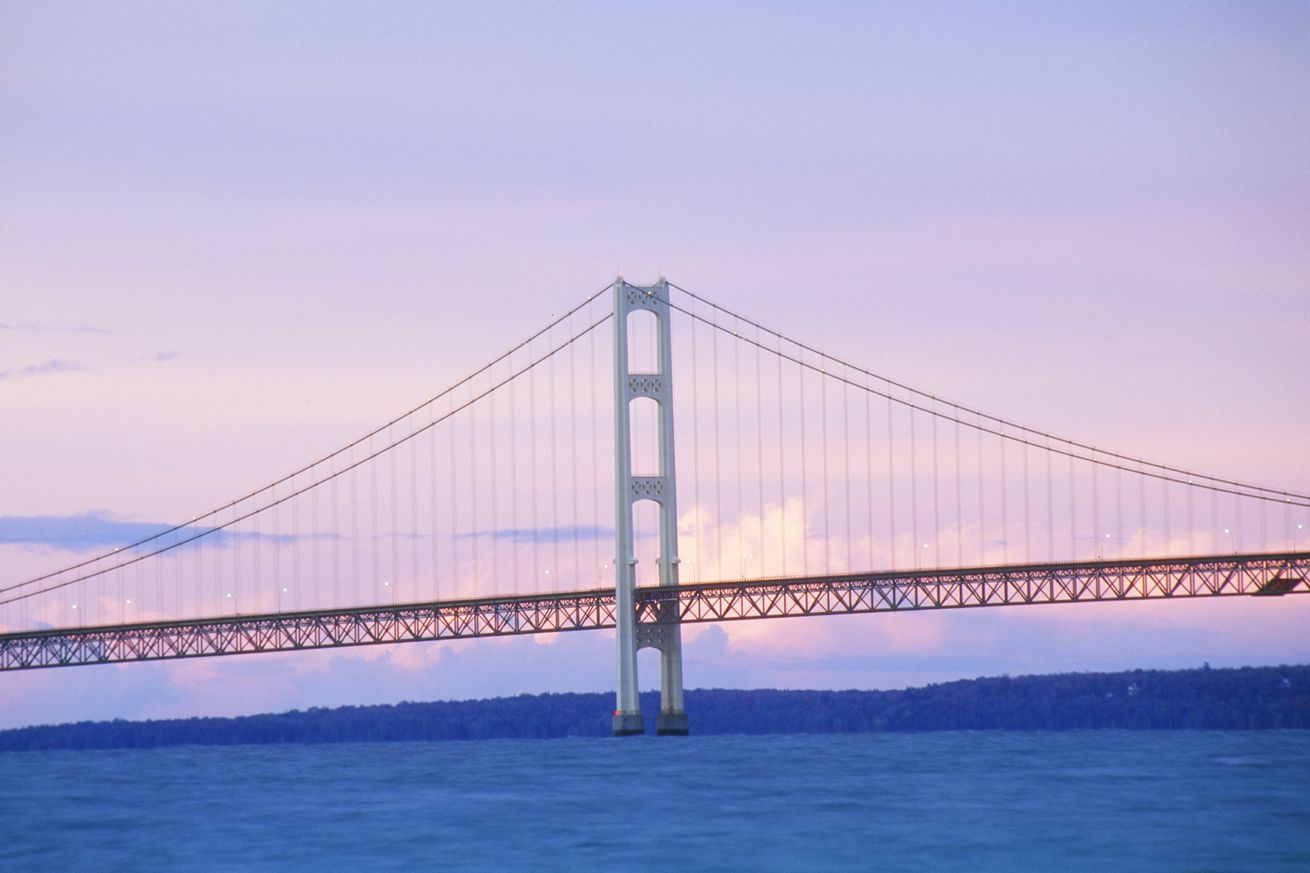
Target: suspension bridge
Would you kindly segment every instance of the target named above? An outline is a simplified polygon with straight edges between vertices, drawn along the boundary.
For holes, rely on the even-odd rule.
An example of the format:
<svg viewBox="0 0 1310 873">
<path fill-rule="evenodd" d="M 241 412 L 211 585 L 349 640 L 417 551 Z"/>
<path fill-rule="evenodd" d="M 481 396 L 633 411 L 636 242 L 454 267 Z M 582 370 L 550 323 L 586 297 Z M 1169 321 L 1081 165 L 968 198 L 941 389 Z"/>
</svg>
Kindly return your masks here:
<svg viewBox="0 0 1310 873">
<path fill-rule="evenodd" d="M 102 554 L 0 585 L 0 671 L 519 634 L 614 628 L 617 641 L 616 734 L 645 730 L 637 699 L 637 649 L 659 649 L 662 693 L 657 732 L 685 734 L 680 627 L 687 623 L 910 610 L 1234 596 L 1278 597 L 1310 591 L 1310 495 L 1193 471 L 1058 435 L 946 399 L 830 355 L 665 280 L 639 287 L 619 278 L 504 353 L 405 413 L 263 487 Z"/>
</svg>

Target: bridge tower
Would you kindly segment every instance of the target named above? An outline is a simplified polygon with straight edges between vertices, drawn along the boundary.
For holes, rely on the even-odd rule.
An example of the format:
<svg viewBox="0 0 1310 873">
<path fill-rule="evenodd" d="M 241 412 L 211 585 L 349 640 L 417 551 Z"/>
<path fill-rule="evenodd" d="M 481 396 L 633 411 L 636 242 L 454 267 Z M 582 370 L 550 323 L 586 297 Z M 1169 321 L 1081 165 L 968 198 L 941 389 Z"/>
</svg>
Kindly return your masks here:
<svg viewBox="0 0 1310 873">
<path fill-rule="evenodd" d="M 635 569 L 633 506 L 639 500 L 653 500 L 659 505 L 659 585 L 678 585 L 677 514 L 673 433 L 670 312 L 667 281 L 662 277 L 653 286 L 634 286 L 618 277 L 614 285 L 614 359 L 615 363 L 616 579 L 617 681 L 613 731 L 616 736 L 644 733 L 644 717 L 640 711 L 637 680 L 637 650 L 652 647 L 661 652 L 661 706 L 656 725 L 659 735 L 686 735 L 689 722 L 684 708 L 680 627 L 675 604 L 669 604 L 670 615 L 656 615 L 654 622 L 638 623 L 635 602 Z M 641 398 L 652 398 L 658 406 L 658 476 L 633 476 L 632 468 L 631 401 Z M 652 373 L 631 373 L 629 359 L 629 314 L 643 311 L 651 313 L 656 318 L 657 370 Z"/>
</svg>

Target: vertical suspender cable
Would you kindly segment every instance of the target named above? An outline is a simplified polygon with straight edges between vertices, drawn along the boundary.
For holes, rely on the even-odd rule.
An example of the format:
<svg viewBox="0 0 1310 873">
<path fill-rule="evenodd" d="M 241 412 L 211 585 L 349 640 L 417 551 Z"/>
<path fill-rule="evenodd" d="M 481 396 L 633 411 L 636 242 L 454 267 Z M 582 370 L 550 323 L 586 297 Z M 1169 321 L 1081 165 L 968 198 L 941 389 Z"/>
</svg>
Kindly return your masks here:
<svg viewBox="0 0 1310 873">
<path fill-rule="evenodd" d="M 1233 545 L 1235 551 L 1241 551 L 1241 539 L 1243 530 L 1242 519 L 1242 499 L 1240 495 L 1234 495 L 1235 515 L 1235 522 L 1233 530 Z"/>
<path fill-rule="evenodd" d="M 821 357 L 819 378 L 821 414 L 820 418 L 821 436 L 821 463 L 823 519 L 823 564 L 825 573 L 830 573 L 830 540 L 831 536 L 830 515 L 828 448 L 826 390 L 827 378 L 826 358 Z"/>
<path fill-rule="evenodd" d="M 330 461 L 329 472 L 331 476 L 330 508 L 331 518 L 331 539 L 330 544 L 333 568 L 332 589 L 332 604 L 334 608 L 341 608 L 340 589 L 340 542 L 339 485 L 336 469 L 335 456 Z"/>
<path fill-rule="evenodd" d="M 1001 515 L 1001 532 L 1002 562 L 1008 564 L 1009 562 L 1008 496 L 1006 464 L 1006 439 L 1003 433 L 998 440 L 1000 451 Z"/>
<path fill-rule="evenodd" d="M 411 436 L 409 440 L 410 460 L 409 490 L 410 494 L 410 528 L 409 537 L 411 544 L 411 578 L 407 589 L 415 600 L 419 598 L 421 589 L 419 586 L 421 578 L 419 563 L 418 486 L 418 440 L 414 438 L 415 428 L 415 421 L 412 415 L 410 421 Z"/>
<path fill-rule="evenodd" d="M 440 600 L 439 537 L 437 471 L 437 431 L 431 428 L 428 432 L 429 476 L 429 502 L 431 537 L 431 565 L 430 582 L 434 600 Z M 430 404 L 429 407 L 429 417 L 431 425 L 435 414 Z"/>
<path fill-rule="evenodd" d="M 432 599 L 440 600 L 438 564 L 435 563 L 438 556 L 438 537 L 440 529 L 436 520 L 436 431 L 431 427 L 436 415 L 428 403 L 427 414 L 427 483 L 428 527 L 432 542 L 431 552 L 432 566 L 428 576 L 426 590 L 432 592 Z"/>
<path fill-rule="evenodd" d="M 896 538 L 895 485 L 894 452 L 893 403 L 891 395 L 891 386 L 887 384 L 887 429 L 888 495 L 889 517 L 889 540 L 890 566 L 893 570 L 897 568 L 898 549 Z"/>
<path fill-rule="evenodd" d="M 350 599 L 351 605 L 359 605 L 358 591 L 360 576 L 360 554 L 361 546 L 359 516 L 359 470 L 355 468 L 349 472 L 351 493 L 350 503 L 351 511 L 351 587 L 352 595 Z M 274 585 L 280 599 L 281 585 L 277 578 L 277 563 L 275 560 L 274 569 Z M 355 451 L 352 447 L 351 452 L 351 462 L 354 463 Z M 275 545 L 278 540 L 274 539 Z"/>
<path fill-rule="evenodd" d="M 1195 555 L 1194 537 L 1193 500 L 1193 489 L 1189 482 L 1188 486 L 1184 488 L 1186 509 L 1186 519 L 1188 550 L 1189 555 Z M 1263 501 L 1261 505 L 1263 511 Z"/>
<path fill-rule="evenodd" d="M 588 407 L 591 426 L 591 449 L 593 492 L 593 500 L 592 513 L 593 523 L 597 528 L 601 527 L 599 462 L 600 448 L 598 430 L 598 411 L 596 383 L 599 371 L 596 358 L 596 329 L 589 330 L 589 349 L 590 369 L 588 382 L 590 394 Z M 602 563 L 600 537 L 594 535 L 594 566 L 598 573 Z M 517 480 L 515 484 L 517 494 Z"/>
<path fill-rule="evenodd" d="M 534 368 L 528 370 L 529 402 L 529 467 L 531 503 L 530 507 L 531 519 L 530 525 L 532 532 L 529 540 L 532 559 L 533 593 L 540 593 L 541 578 L 538 534 L 540 529 L 538 510 L 537 477 L 538 460 L 537 449 L 537 435 L 536 372 Z M 531 346 L 528 346 L 528 359 L 532 361 Z M 616 556 L 616 562 L 623 560 L 623 556 Z"/>
<path fill-rule="evenodd" d="M 579 467 L 578 454 L 577 422 L 578 416 L 576 374 L 575 343 L 570 343 L 568 349 L 569 393 L 570 414 L 569 425 L 570 465 L 569 478 L 572 503 L 570 520 L 573 530 L 572 539 L 573 555 L 571 575 L 575 580 L 574 588 L 579 587 L 576 582 L 581 570 L 580 547 L 579 487 L 577 477 Z M 570 320 L 568 335 L 573 336 L 572 321 Z"/>
<path fill-rule="evenodd" d="M 1148 553 L 1146 494 L 1146 477 L 1139 474 L 1138 479 L 1139 503 L 1139 516 L 1138 523 L 1140 548 L 1139 554 L 1145 557 Z"/>
<path fill-rule="evenodd" d="M 843 378 L 842 387 L 843 452 L 843 466 L 845 473 L 844 495 L 845 499 L 846 535 L 846 561 L 845 572 L 853 572 L 853 557 L 851 503 L 850 427 L 849 422 L 849 381 Z M 844 372 L 844 376 L 849 376 L 849 372 Z"/>
<path fill-rule="evenodd" d="M 509 452 L 509 511 L 510 515 L 509 526 L 511 533 L 508 539 L 510 554 L 513 592 L 520 592 L 522 583 L 520 560 L 520 545 L 522 537 L 519 527 L 518 509 L 517 504 L 520 487 L 518 472 L 517 422 L 518 414 L 515 390 L 515 380 L 508 382 L 508 401 L 510 410 L 508 417 Z M 513 371 L 512 361 L 509 369 Z"/>
<path fill-rule="evenodd" d="M 490 519 L 489 524 L 488 545 L 491 555 L 491 587 L 494 594 L 503 593 L 501 575 L 499 571 L 500 533 L 498 517 L 498 486 L 497 439 L 500 431 L 496 415 L 496 394 L 494 390 L 488 397 L 488 446 Z M 513 589 L 506 593 L 515 593 Z"/>
<path fill-rule="evenodd" d="M 476 391 L 470 383 L 470 404 L 466 409 L 468 420 L 468 446 L 469 456 L 464 462 L 468 470 L 470 519 L 468 533 L 469 560 L 468 581 L 472 588 L 472 596 L 483 596 L 488 593 L 483 586 L 480 557 L 479 494 L 477 469 L 478 455 L 478 438 L 476 424 L 477 404 L 471 400 Z"/>
<path fill-rule="evenodd" d="M 963 567 L 963 530 L 961 472 L 960 423 L 957 409 L 954 413 L 954 462 L 955 484 L 955 511 L 957 566 Z"/>
<path fill-rule="evenodd" d="M 457 440 L 458 430 L 453 420 L 449 428 L 448 477 L 447 491 L 449 499 L 449 536 L 448 551 L 450 563 L 451 597 L 460 597 L 461 575 L 459 565 L 458 530 L 458 513 Z"/>
<path fill-rule="evenodd" d="M 182 605 L 182 586 L 164 586 L 164 558 L 160 557 L 155 563 L 155 586 L 160 592 L 160 599 L 164 598 L 165 592 L 172 588 L 173 594 L 173 615 L 177 620 L 185 619 L 186 615 Z M 252 560 L 250 560 L 250 580 L 254 589 L 255 604 L 259 602 L 259 558 L 258 535 L 252 544 Z M 76 590 L 77 599 L 84 603 L 87 585 L 79 585 Z M 77 608 L 77 628 L 83 626 L 83 611 L 78 603 L 73 603 Z M 258 610 L 262 610 L 262 606 L 257 606 Z M 8 609 L 5 616 L 8 620 Z M 250 505 L 255 505 L 253 500 Z"/>
<path fill-rule="evenodd" d="M 549 439 L 551 482 L 550 504 L 551 508 L 551 534 L 552 548 L 551 583 L 550 590 L 557 590 L 559 571 L 559 519 L 558 515 L 559 501 L 558 473 L 559 459 L 557 440 L 557 418 L 555 358 L 552 354 L 547 360 L 548 396 L 549 416 L 550 420 Z M 548 347 L 550 347 L 550 334 L 548 333 Z"/>
<path fill-rule="evenodd" d="M 1078 555 L 1076 541 L 1076 492 L 1074 456 L 1072 452 L 1073 447 L 1070 443 L 1068 460 L 1069 472 L 1069 496 L 1070 516 L 1069 520 L 1070 530 L 1070 560 L 1077 560 Z"/>
<path fill-rule="evenodd" d="M 278 613 L 283 612 L 283 591 L 280 554 L 281 550 L 280 525 L 280 506 L 276 501 L 276 485 L 269 487 L 269 500 L 272 505 L 272 515 L 271 526 L 272 530 L 271 547 L 273 558 L 272 573 L 275 597 L 274 598 L 275 608 Z M 203 593 L 199 586 L 199 581 L 197 577 L 196 591 L 203 601 Z M 179 560 L 179 571 L 181 570 Z"/>
<path fill-rule="evenodd" d="M 940 492 L 939 485 L 938 428 L 938 415 L 936 409 L 936 397 L 930 399 L 932 404 L 931 423 L 933 484 L 934 567 L 941 567 L 940 543 L 941 535 L 939 499 Z"/>
<path fill-rule="evenodd" d="M 323 603 L 320 596 L 319 537 L 318 498 L 316 467 L 310 467 L 311 484 L 310 493 L 310 534 L 308 540 L 310 548 L 311 572 L 313 578 L 314 592 L 313 604 L 315 608 L 323 608 Z"/>
<path fill-rule="evenodd" d="M 916 406 L 910 405 L 909 411 L 910 463 L 909 469 L 911 490 L 910 495 L 912 543 L 915 569 L 920 569 L 922 562 L 922 546 L 919 535 L 917 508 L 917 453 L 915 419 Z"/>
<path fill-rule="evenodd" d="M 1267 518 L 1266 514 L 1267 508 L 1267 503 L 1263 500 L 1258 502 L 1260 518 L 1260 533 L 1261 543 L 1260 548 L 1267 551 Z M 1190 504 L 1189 506 L 1189 516 L 1190 514 Z"/>
<path fill-rule="evenodd" d="M 1024 546 L 1025 562 L 1031 563 L 1031 545 L 1030 500 L 1029 459 L 1028 445 L 1025 439 L 1022 445 L 1023 504 L 1024 522 Z"/>
<path fill-rule="evenodd" d="M 1165 549 L 1164 554 L 1172 556 L 1173 552 L 1171 530 L 1169 484 L 1167 480 L 1161 480 L 1162 490 L 1163 519 L 1164 527 L 1164 541 Z"/>
<path fill-rule="evenodd" d="M 978 521 L 978 564 L 986 563 L 985 531 L 986 525 L 985 517 L 983 447 L 983 439 L 982 420 L 980 414 L 975 432 L 976 438 L 976 450 L 977 493 L 976 497 Z"/>
<path fill-rule="evenodd" d="M 765 531 L 764 470 L 763 422 L 762 405 L 763 396 L 762 387 L 762 368 L 761 363 L 762 347 L 760 333 L 757 325 L 756 331 L 755 366 L 755 396 L 757 463 L 757 491 L 759 508 L 758 525 L 758 544 L 759 555 L 757 576 L 765 576 Z"/>
<path fill-rule="evenodd" d="M 379 594 L 378 587 L 382 579 L 380 569 L 379 541 L 380 537 L 379 533 L 377 469 L 380 463 L 375 459 L 367 462 L 370 473 L 371 540 L 372 576 L 369 584 L 367 600 L 368 604 L 375 604 L 379 602 L 378 598 Z M 369 454 L 372 454 L 373 441 L 370 437 L 369 444 Z"/>
<path fill-rule="evenodd" d="M 778 419 L 778 470 L 780 517 L 780 536 L 782 573 L 787 574 L 787 510 L 785 466 L 783 388 L 783 376 L 782 337 L 777 336 L 777 379 Z"/>
<path fill-rule="evenodd" d="M 703 527 L 704 510 L 700 493 L 699 432 L 698 374 L 697 359 L 697 319 L 692 318 L 690 325 L 692 410 L 692 428 L 693 498 L 695 525 L 695 564 L 697 581 L 708 578 L 704 568 L 703 557 L 704 525 Z"/>
<path fill-rule="evenodd" d="M 396 602 L 399 579 L 399 537 L 397 528 L 399 523 L 398 502 L 397 452 L 393 450 L 388 451 L 391 483 L 390 488 L 390 505 L 389 528 L 392 545 L 392 558 L 390 570 L 386 584 L 389 588 L 392 602 Z M 394 443 L 390 429 L 388 429 L 388 439 Z"/>
<path fill-rule="evenodd" d="M 1290 503 L 1284 500 L 1283 509 L 1283 538 L 1284 548 L 1295 548 L 1290 545 L 1292 533 L 1292 516 Z"/>
<path fill-rule="evenodd" d="M 1217 555 L 1218 551 L 1219 510 L 1218 505 L 1218 490 L 1211 490 L 1211 552 Z M 1144 476 L 1142 480 L 1144 483 Z"/>
<path fill-rule="evenodd" d="M 212 551 L 213 555 L 213 572 L 215 593 L 218 606 L 218 614 L 226 614 L 232 612 L 231 597 L 226 597 L 222 578 L 221 549 L 214 547 Z M 138 581 L 132 600 L 139 613 L 141 606 L 141 598 Z M 213 547 L 214 543 L 201 541 L 205 547 Z M 298 537 L 293 539 L 293 549 L 298 541 Z M 295 501 L 293 501 L 293 517 Z M 135 569 L 139 569 L 139 565 Z"/>
<path fill-rule="evenodd" d="M 800 457 L 801 465 L 801 499 L 802 575 L 809 575 L 808 549 L 808 502 L 806 424 L 806 413 L 804 384 L 805 380 L 805 368 L 803 364 L 803 351 L 798 348 L 796 355 L 798 362 L 799 392 L 801 447 Z"/>
<path fill-rule="evenodd" d="M 142 561 L 137 561 L 133 570 L 133 574 L 136 580 L 134 600 L 138 606 L 138 612 L 140 613 L 145 604 L 145 588 L 143 574 L 143 565 Z M 66 596 L 66 591 L 61 590 L 56 599 L 58 614 L 62 616 L 65 612 Z M 220 570 L 219 576 L 221 579 L 221 566 L 219 562 L 221 558 L 221 550 L 215 547 L 216 563 Z M 228 610 L 235 611 L 235 606 L 229 603 Z"/>
<path fill-rule="evenodd" d="M 1115 475 L 1116 532 L 1117 556 L 1121 559 L 1125 556 L 1123 536 L 1122 486 L 1122 470 L 1116 466 Z"/>
<path fill-rule="evenodd" d="M 231 529 L 231 537 L 233 548 L 234 571 L 233 584 L 234 601 L 233 606 L 235 612 L 239 613 L 241 609 L 242 587 L 242 565 L 241 558 L 242 552 L 241 545 L 242 533 L 236 520 L 239 516 L 239 510 L 242 500 L 233 506 Z M 164 600 L 164 592 L 157 584 L 154 589 L 158 592 L 160 611 L 163 614 Z M 317 538 L 315 538 L 315 548 L 317 551 Z M 158 567 L 158 559 L 154 563 Z"/>
<path fill-rule="evenodd" d="M 872 392 L 868 390 L 868 375 L 864 374 L 866 465 L 866 498 L 868 537 L 868 568 L 871 572 L 876 569 L 875 550 L 875 514 L 873 502 L 873 470 L 874 466 L 873 453 L 873 440 L 871 411 L 872 401 Z"/>
<path fill-rule="evenodd" d="M 1053 490 L 1052 455 L 1049 437 L 1046 437 L 1045 461 L 1046 471 L 1046 510 L 1047 532 L 1047 562 L 1055 562 L 1054 543 Z"/>
<path fill-rule="evenodd" d="M 1101 557 L 1103 552 L 1102 545 L 1103 541 L 1099 513 L 1099 466 L 1095 457 L 1096 452 L 1093 447 L 1091 454 L 1090 472 L 1092 477 L 1093 535 L 1096 546 L 1096 556 Z"/>
<path fill-rule="evenodd" d="M 236 519 L 240 513 L 241 502 L 237 502 L 232 508 L 232 564 L 233 568 L 232 579 L 232 611 L 241 613 L 241 531 Z M 314 538 L 309 542 L 314 544 L 314 555 L 317 561 L 318 547 L 318 539 L 317 535 L 318 519 L 314 517 Z M 160 612 L 164 611 L 164 593 L 157 584 L 154 590 L 159 591 L 160 605 Z M 314 568 L 314 578 L 318 578 L 317 564 Z M 155 560 L 155 566 L 159 566 L 159 561 Z"/>
<path fill-rule="evenodd" d="M 740 341 L 732 342 L 733 357 L 733 378 L 735 457 L 736 477 L 736 497 L 738 556 L 738 575 L 744 577 L 746 572 L 745 567 L 745 515 L 743 505 L 743 488 L 742 484 L 743 466 L 743 456 L 741 438 L 741 397 L 743 390 L 740 369 Z M 740 324 L 739 318 L 734 325 L 734 339 L 738 335 Z"/>
<path fill-rule="evenodd" d="M 713 325 L 711 331 L 711 347 L 713 387 L 712 392 L 714 451 L 714 468 L 716 555 L 716 578 L 726 578 L 723 569 L 723 528 L 724 518 L 722 498 L 722 469 L 720 435 L 719 384 L 720 373 L 719 368 L 717 311 L 715 312 Z"/>
</svg>

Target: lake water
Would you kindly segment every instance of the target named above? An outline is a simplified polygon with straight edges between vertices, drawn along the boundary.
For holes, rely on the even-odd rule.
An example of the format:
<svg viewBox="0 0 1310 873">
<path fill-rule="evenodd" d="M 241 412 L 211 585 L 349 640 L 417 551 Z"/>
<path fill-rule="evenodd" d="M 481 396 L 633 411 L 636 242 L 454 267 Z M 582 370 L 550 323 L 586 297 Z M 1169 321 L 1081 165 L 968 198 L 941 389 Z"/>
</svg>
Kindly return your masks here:
<svg viewBox="0 0 1310 873">
<path fill-rule="evenodd" d="M 1185 871 L 1310 870 L 1310 732 L 1110 732 L 986 733 L 742 737 L 738 736 L 282 746 L 202 747 L 83 752 L 0 753 L 0 870 L 55 871 L 485 870 L 490 869 L 618 870 L 625 869 L 965 871 L 990 870 Z"/>
</svg>

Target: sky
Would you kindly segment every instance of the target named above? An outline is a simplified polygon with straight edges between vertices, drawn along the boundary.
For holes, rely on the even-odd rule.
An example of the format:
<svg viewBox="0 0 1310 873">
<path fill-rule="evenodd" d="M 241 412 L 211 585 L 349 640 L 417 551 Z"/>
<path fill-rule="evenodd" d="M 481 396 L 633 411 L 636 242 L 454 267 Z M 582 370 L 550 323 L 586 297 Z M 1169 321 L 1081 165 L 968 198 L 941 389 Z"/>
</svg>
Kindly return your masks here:
<svg viewBox="0 0 1310 873">
<path fill-rule="evenodd" d="M 0 4 L 0 536 L 13 563 L 55 569 L 98 538 L 84 524 L 75 543 L 34 542 L 19 526 L 50 518 L 109 518 L 127 525 L 182 521 L 345 443 L 467 373 L 614 278 L 670 280 L 832 353 L 938 394 L 1089 442 L 1244 481 L 1309 492 L 1310 187 L 1310 12 L 1301 4 L 617 4 L 51 4 L 8 2 Z M 997 673 L 1306 662 L 1310 606 L 1293 599 L 1054 607 L 789 620 L 687 629 L 686 676 L 689 687 L 887 688 Z M 597 633 L 5 674 L 0 677 L 0 727 L 91 718 L 179 716 L 613 687 L 613 638 Z M 643 686 L 658 674 L 643 652 Z"/>
</svg>

